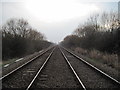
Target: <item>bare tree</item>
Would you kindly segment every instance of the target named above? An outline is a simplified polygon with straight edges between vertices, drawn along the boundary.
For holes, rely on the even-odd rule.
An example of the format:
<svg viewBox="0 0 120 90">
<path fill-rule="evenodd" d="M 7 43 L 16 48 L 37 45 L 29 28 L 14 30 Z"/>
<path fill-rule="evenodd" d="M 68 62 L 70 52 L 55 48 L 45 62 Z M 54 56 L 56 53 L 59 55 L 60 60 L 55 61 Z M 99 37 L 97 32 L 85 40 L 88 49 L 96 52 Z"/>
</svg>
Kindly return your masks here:
<svg viewBox="0 0 120 90">
<path fill-rule="evenodd" d="M 2 42 L 3 48 L 2 46 L 3 50 L 2 48 L 3 52 L 3 56 L 4 60 L 6 58 L 17 57 L 23 55 L 31 53 L 35 51 L 41 50 L 42 48 L 47 46 L 50 45 L 50 42 L 48 45 L 48 42 L 43 40 L 45 39 L 45 36 L 44 35 L 31 27 L 26 20 L 22 19 L 9 19 L 11 20 L 7 21 L 7 23 L 3 25 L 1 29 L 2 31 L 2 40 L 3 44 Z"/>
<path fill-rule="evenodd" d="M 31 39 L 32 40 L 43 40 L 44 38 L 44 37 L 41 33 L 36 31 L 37 30 L 32 29 L 31 28 L 27 37 Z"/>
<path fill-rule="evenodd" d="M 101 15 L 97 14 L 93 14 L 95 15 L 89 16 L 91 17 L 87 19 L 89 20 L 86 22 L 87 25 L 92 26 L 94 30 L 98 30 L 99 28 L 99 22 L 98 24 L 99 20 L 99 16 Z"/>
<path fill-rule="evenodd" d="M 117 28 L 118 28 L 119 24 L 118 26 L 118 14 L 115 12 L 112 11 L 109 13 L 104 12 L 101 16 L 101 24 L 103 29 L 106 30 L 104 29 L 109 30 L 113 30 Z"/>
<path fill-rule="evenodd" d="M 3 25 L 2 29 L 3 33 L 4 36 L 9 33 L 10 34 L 14 36 L 17 36 L 15 35 L 25 38 L 29 38 L 35 40 L 43 40 L 44 39 L 44 35 L 43 35 L 39 32 L 31 27 L 30 26 L 26 20 L 22 19 L 11 19 L 11 20 L 6 23 L 8 24 Z"/>
</svg>

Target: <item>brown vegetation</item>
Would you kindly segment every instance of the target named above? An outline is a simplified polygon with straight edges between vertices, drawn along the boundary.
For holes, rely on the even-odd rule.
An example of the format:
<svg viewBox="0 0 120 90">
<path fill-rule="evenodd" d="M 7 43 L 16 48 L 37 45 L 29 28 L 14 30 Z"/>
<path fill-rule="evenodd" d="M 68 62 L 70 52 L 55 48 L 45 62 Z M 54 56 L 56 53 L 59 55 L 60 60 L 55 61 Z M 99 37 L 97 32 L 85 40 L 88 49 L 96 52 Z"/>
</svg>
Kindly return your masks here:
<svg viewBox="0 0 120 90">
<path fill-rule="evenodd" d="M 106 65 L 116 69 L 117 71 L 118 69 L 118 58 L 117 54 L 110 54 L 102 52 L 99 51 L 94 49 L 95 50 L 89 50 L 91 51 L 87 50 L 77 47 L 76 49 L 75 47 L 75 52 L 79 53 L 92 59 L 95 61 L 97 61 L 99 63 L 106 64 Z"/>
</svg>

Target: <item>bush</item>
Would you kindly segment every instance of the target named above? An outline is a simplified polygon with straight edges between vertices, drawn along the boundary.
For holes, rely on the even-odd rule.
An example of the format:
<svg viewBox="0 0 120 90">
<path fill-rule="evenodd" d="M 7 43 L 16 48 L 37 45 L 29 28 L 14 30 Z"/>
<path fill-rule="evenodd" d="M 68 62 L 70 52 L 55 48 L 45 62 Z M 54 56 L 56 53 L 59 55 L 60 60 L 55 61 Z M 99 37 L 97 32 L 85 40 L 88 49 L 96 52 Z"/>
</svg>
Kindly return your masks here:
<svg viewBox="0 0 120 90">
<path fill-rule="evenodd" d="M 112 55 L 105 53 L 107 54 L 103 55 L 102 59 L 105 61 L 103 62 L 109 66 L 113 67 L 114 68 L 118 68 L 118 58 L 116 54 L 110 54 Z"/>
</svg>

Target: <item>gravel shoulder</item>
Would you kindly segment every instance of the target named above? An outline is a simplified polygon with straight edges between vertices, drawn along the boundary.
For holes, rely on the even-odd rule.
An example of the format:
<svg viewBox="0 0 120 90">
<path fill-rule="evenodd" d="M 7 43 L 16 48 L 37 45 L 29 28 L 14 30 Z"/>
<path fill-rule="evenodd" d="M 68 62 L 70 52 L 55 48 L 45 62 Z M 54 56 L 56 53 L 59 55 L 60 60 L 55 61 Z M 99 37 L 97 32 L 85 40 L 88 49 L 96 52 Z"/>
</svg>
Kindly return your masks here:
<svg viewBox="0 0 120 90">
<path fill-rule="evenodd" d="M 21 65 L 29 61 L 31 59 L 34 57 L 40 54 L 40 53 L 42 53 L 45 49 L 38 52 L 35 52 L 35 53 L 28 55 L 24 57 L 19 59 L 19 60 L 17 59 L 17 60 L 13 60 L 8 63 L 7 64 L 3 65 L 1 67 L 2 68 L 2 71 L 1 74 L 3 76 L 15 69 Z M 6 65 L 6 67 L 4 67 Z M 7 65 L 9 65 L 8 67 Z M 21 60 L 20 59 L 21 59 Z M 17 61 L 18 60 L 18 61 Z"/>
</svg>

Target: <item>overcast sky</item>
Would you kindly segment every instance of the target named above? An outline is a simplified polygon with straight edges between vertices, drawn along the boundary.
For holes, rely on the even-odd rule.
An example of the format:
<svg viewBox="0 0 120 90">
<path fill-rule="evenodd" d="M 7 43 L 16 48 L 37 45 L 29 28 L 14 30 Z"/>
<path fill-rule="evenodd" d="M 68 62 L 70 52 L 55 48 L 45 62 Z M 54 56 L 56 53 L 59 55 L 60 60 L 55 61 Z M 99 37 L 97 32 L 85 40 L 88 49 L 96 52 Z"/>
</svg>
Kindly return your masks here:
<svg viewBox="0 0 120 90">
<path fill-rule="evenodd" d="M 92 13 L 101 13 L 104 11 L 109 11 L 114 10 L 112 11 L 117 11 L 118 7 L 117 5 L 118 5 L 117 1 L 120 1 L 118 0 L 113 0 L 115 1 L 117 2 L 112 2 L 114 1 L 112 0 L 105 0 L 108 2 L 96 2 L 93 0 L 90 1 L 92 2 L 85 2 L 85 0 L 84 1 L 84 2 L 80 0 L 27 0 L 22 2 L 18 2 L 18 0 L 2 0 L 2 2 L 0 4 L 0 25 L 3 25 L 8 20 L 11 18 L 22 18 L 28 21 L 32 27 L 36 29 L 45 35 L 49 41 L 55 42 L 57 43 L 62 40 L 63 40 L 64 37 L 70 34 L 77 28 L 79 24 L 83 23 Z M 11 1 L 13 2 L 10 2 Z"/>
</svg>

